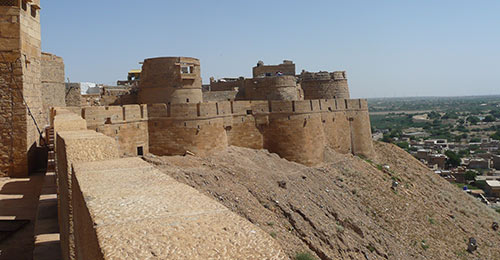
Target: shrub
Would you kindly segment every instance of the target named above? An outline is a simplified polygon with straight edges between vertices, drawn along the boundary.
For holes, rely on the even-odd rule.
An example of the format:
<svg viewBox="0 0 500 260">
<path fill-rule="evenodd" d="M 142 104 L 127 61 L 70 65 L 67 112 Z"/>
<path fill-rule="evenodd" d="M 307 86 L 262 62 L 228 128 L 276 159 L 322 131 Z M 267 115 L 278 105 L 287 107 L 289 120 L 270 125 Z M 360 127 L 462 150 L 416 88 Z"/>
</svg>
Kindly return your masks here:
<svg viewBox="0 0 500 260">
<path fill-rule="evenodd" d="M 302 253 L 297 253 L 295 257 L 295 260 L 316 260 L 316 258 L 308 252 L 300 252 Z"/>
</svg>

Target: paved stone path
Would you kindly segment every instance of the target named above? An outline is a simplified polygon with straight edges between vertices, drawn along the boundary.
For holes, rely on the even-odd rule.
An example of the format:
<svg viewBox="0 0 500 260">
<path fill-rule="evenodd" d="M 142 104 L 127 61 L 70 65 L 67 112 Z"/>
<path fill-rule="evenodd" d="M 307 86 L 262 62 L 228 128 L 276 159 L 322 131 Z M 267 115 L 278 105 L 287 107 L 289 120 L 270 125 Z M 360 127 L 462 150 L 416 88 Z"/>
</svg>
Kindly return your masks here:
<svg viewBox="0 0 500 260">
<path fill-rule="evenodd" d="M 5 240 L 0 243 L 0 260 L 17 260 L 32 259 L 34 246 L 34 231 L 40 192 L 45 174 L 39 173 L 33 175 L 28 178 L 18 178 L 14 179 L 8 178 L 0 178 L 0 219 L 6 220 L 21 219 L 30 220 L 30 223 Z"/>
</svg>

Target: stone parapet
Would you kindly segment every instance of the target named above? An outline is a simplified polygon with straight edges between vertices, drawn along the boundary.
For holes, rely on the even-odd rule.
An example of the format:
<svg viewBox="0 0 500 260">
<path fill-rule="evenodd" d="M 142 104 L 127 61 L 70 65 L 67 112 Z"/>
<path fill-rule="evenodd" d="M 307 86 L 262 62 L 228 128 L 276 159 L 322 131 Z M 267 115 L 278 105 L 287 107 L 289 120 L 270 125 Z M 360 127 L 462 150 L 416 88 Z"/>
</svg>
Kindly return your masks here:
<svg viewBox="0 0 500 260">
<path fill-rule="evenodd" d="M 151 165 L 137 158 L 129 158 L 100 162 L 80 163 L 76 164 L 73 173 L 73 200 L 76 254 L 77 259 L 250 259 L 287 259 L 279 246 L 268 234 L 228 209 L 192 188 L 173 179 L 157 170 Z"/>
</svg>

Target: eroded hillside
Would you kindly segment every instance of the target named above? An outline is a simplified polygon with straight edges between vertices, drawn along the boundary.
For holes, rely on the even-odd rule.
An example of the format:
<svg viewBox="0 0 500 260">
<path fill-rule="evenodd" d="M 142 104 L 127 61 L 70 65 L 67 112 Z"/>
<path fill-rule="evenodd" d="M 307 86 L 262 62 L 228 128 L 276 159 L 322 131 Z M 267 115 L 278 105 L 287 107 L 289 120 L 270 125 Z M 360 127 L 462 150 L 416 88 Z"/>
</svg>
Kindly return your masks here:
<svg viewBox="0 0 500 260">
<path fill-rule="evenodd" d="M 162 157 L 146 157 L 165 173 L 205 193 L 260 227 L 277 240 L 291 258 L 299 252 L 309 251 L 321 259 L 472 259 L 500 259 L 500 233 L 491 229 L 492 221 L 500 221 L 500 215 L 475 200 L 430 171 L 403 150 L 389 144 L 375 143 L 377 158 L 372 161 L 349 155 L 343 155 L 330 151 L 325 156 L 325 163 L 317 167 L 308 167 L 282 159 L 277 155 L 260 150 L 232 147 L 212 157 L 202 158 L 190 156 Z M 466 251 L 469 237 L 477 238 L 479 247 L 473 256 Z M 390 189 L 394 179 L 400 183 L 396 191 Z M 390 166 L 387 170 L 383 165 Z"/>
</svg>

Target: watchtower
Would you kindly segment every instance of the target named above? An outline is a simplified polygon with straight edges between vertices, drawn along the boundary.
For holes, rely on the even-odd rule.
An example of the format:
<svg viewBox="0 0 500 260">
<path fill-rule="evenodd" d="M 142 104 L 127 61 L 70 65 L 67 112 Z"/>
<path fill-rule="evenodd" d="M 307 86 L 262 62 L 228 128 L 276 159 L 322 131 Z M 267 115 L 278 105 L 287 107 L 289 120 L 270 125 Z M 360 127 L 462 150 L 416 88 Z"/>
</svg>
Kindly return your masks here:
<svg viewBox="0 0 500 260">
<path fill-rule="evenodd" d="M 200 63 L 198 59 L 185 57 L 162 57 L 158 58 L 145 59 L 142 69 L 141 78 L 139 86 L 139 102 L 144 104 L 163 103 L 171 104 L 180 103 L 197 103 L 202 102 L 202 83 L 200 69 Z"/>
<path fill-rule="evenodd" d="M 348 84 L 346 75 L 346 71 L 335 71 L 330 73 L 325 71 L 317 72 L 308 72 L 304 71 L 301 75 L 301 85 L 304 92 L 304 99 L 334 99 L 338 98 L 343 99 L 349 99 L 350 97 Z"/>
</svg>

